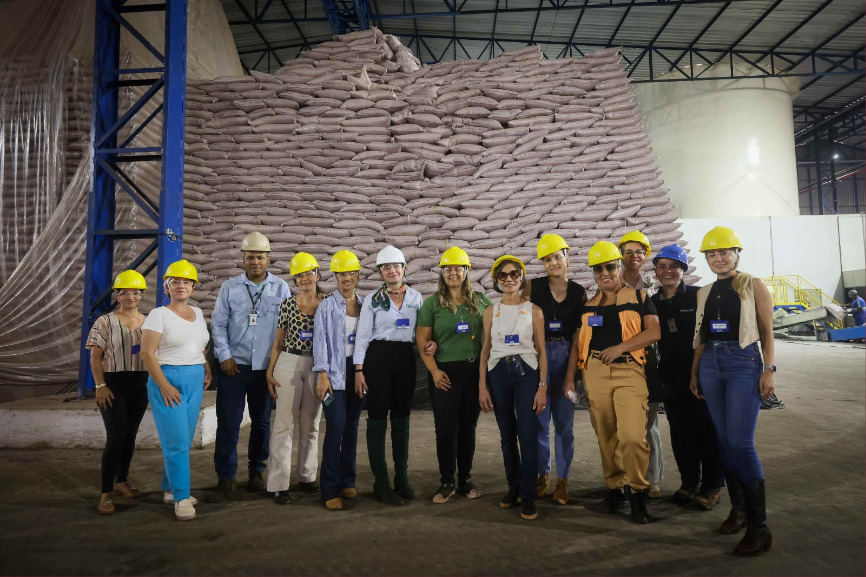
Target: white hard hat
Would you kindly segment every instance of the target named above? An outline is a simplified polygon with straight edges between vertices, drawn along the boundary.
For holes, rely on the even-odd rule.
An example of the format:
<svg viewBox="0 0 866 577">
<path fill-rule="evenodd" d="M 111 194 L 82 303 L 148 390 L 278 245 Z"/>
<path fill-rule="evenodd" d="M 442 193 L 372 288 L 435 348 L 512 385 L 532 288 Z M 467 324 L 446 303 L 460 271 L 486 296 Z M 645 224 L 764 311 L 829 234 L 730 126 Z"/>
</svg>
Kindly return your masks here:
<svg viewBox="0 0 866 577">
<path fill-rule="evenodd" d="M 271 252 L 271 249 L 269 241 L 264 235 L 258 232 L 252 232 L 246 235 L 245 235 L 242 241 L 240 251 L 260 252 Z"/>
<path fill-rule="evenodd" d="M 404 265 L 406 264 L 406 260 L 402 252 L 394 246 L 388 245 L 379 252 L 376 259 L 376 266 L 378 267 L 385 264 L 392 263 L 399 263 Z"/>
</svg>

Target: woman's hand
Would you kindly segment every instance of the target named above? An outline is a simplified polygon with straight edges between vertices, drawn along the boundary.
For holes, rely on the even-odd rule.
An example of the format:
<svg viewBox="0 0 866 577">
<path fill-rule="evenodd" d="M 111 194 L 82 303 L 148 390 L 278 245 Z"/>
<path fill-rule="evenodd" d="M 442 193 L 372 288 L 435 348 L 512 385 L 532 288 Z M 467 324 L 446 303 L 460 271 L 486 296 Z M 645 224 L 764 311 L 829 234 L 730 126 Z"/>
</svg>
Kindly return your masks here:
<svg viewBox="0 0 866 577">
<path fill-rule="evenodd" d="M 327 375 L 324 371 L 320 372 L 317 379 L 316 390 L 317 397 L 322 401 L 328 392 L 333 392 L 331 384 Z"/>
<path fill-rule="evenodd" d="M 431 375 L 433 379 L 434 385 L 437 389 L 448 391 L 451 387 L 450 380 L 447 374 L 443 371 L 437 369 L 433 371 L 432 370 Z"/>
<path fill-rule="evenodd" d="M 438 348 L 436 342 L 432 340 L 428 340 L 424 348 L 424 354 L 431 356 L 434 356 Z"/>
<path fill-rule="evenodd" d="M 479 388 L 479 400 L 480 408 L 486 413 L 493 409 L 493 405 L 492 400 L 486 385 L 482 383 Z"/>
<path fill-rule="evenodd" d="M 181 396 L 178 390 L 170 384 L 160 387 L 159 386 L 161 395 L 167 407 L 172 407 L 179 406 L 181 402 Z"/>
<path fill-rule="evenodd" d="M 760 378 L 759 387 L 762 401 L 765 400 L 774 393 L 774 378 L 775 372 L 766 368 Z"/>
<path fill-rule="evenodd" d="M 699 399 L 704 399 L 700 389 L 699 380 L 697 376 L 692 376 L 690 380 L 689 388 L 693 395 Z"/>
<path fill-rule="evenodd" d="M 96 399 L 96 403 L 99 408 L 103 410 L 107 410 L 107 408 L 113 407 L 112 401 L 115 397 L 108 386 L 103 386 L 96 390 L 95 395 Z"/>
<path fill-rule="evenodd" d="M 367 393 L 368 388 L 363 372 L 356 372 L 355 377 L 355 391 L 357 395 L 363 399 Z"/>
<path fill-rule="evenodd" d="M 618 357 L 622 356 L 623 353 L 622 344 L 609 347 L 600 352 L 598 358 L 606 365 L 610 365 Z"/>
<path fill-rule="evenodd" d="M 207 361 L 204 365 L 205 369 L 205 373 L 203 381 L 204 385 L 204 390 L 208 389 L 212 382 L 212 375 L 210 367 Z"/>
<path fill-rule="evenodd" d="M 268 372 L 266 375 L 266 379 L 268 387 L 270 394 L 275 401 L 278 397 L 276 390 L 278 388 L 282 385 L 275 379 L 272 373 Z"/>
<path fill-rule="evenodd" d="M 576 389 L 575 383 L 573 379 L 566 379 L 563 386 L 562 390 L 562 394 L 568 398 L 569 398 L 569 393 L 575 393 Z"/>
<path fill-rule="evenodd" d="M 533 401 L 533 408 L 537 416 L 542 413 L 546 407 L 547 401 L 547 386 L 539 386 Z"/>
</svg>

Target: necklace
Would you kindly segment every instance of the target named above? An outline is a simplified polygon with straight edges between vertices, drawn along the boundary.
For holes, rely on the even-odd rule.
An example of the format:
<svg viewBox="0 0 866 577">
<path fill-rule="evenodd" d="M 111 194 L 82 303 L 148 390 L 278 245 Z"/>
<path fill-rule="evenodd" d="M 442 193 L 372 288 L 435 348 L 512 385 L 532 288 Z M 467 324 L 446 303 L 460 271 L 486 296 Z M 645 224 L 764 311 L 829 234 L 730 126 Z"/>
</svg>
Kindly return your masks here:
<svg viewBox="0 0 866 577">
<path fill-rule="evenodd" d="M 526 314 L 523 310 L 523 303 L 522 301 L 516 305 L 505 305 L 508 306 L 518 306 L 519 310 L 515 314 L 514 320 L 510 332 L 506 334 L 515 334 L 515 329 L 521 314 Z M 497 325 L 497 339 L 504 342 L 504 337 L 501 330 L 502 328 L 502 322 L 505 318 L 500 318 L 500 322 Z M 502 303 L 501 300 L 497 303 L 497 309 L 494 317 L 500 317 L 502 312 L 501 309 Z"/>
</svg>

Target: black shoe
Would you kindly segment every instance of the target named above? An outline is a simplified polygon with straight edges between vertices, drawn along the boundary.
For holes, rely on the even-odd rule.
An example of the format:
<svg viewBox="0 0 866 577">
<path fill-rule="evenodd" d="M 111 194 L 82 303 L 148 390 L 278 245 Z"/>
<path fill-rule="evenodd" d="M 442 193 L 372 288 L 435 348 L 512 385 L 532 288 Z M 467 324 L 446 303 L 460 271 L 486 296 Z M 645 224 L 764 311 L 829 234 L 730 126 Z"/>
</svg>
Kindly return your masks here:
<svg viewBox="0 0 866 577">
<path fill-rule="evenodd" d="M 217 487 L 207 496 L 207 501 L 211 503 L 218 503 L 234 499 L 236 495 L 237 484 L 235 479 L 229 479 L 227 480 L 219 480 Z"/>
<path fill-rule="evenodd" d="M 505 508 L 511 508 L 521 504 L 522 501 L 517 491 L 510 491 L 504 496 L 503 496 L 499 503 L 500 507 Z"/>
<path fill-rule="evenodd" d="M 480 497 L 481 495 L 480 491 L 471 479 L 472 478 L 468 478 L 463 480 L 458 483 L 458 488 L 459 492 L 465 496 L 470 499 L 475 499 Z"/>
<path fill-rule="evenodd" d="M 318 492 L 320 489 L 320 485 L 318 481 L 314 481 L 312 482 L 299 482 L 299 489 L 304 492 L 311 493 Z"/>
<path fill-rule="evenodd" d="M 250 492 L 256 493 L 265 490 L 265 483 L 262 472 L 257 470 L 254 470 L 249 472 L 249 478 L 246 489 Z"/>
<path fill-rule="evenodd" d="M 534 500 L 526 500 L 522 502 L 521 513 L 521 517 L 526 520 L 531 520 L 537 518 L 537 512 L 535 502 Z"/>
<path fill-rule="evenodd" d="M 646 492 L 641 490 L 636 490 L 630 487 L 626 487 L 626 492 L 629 503 L 631 507 L 631 511 L 630 515 L 633 521 L 639 524 L 646 524 L 650 522 L 650 518 L 647 510 L 645 501 L 646 497 Z"/>
<path fill-rule="evenodd" d="M 282 505 L 291 504 L 292 500 L 288 491 L 284 491 L 280 492 L 279 491 L 274 493 L 276 503 Z"/>
<path fill-rule="evenodd" d="M 603 511 L 612 514 L 617 513 L 625 499 L 622 489 L 618 488 L 609 490 L 607 495 L 601 503 L 601 507 Z"/>
<path fill-rule="evenodd" d="M 454 495 L 456 491 L 454 483 L 443 483 L 437 490 L 432 499 L 434 503 L 441 504 L 445 503 Z"/>
</svg>

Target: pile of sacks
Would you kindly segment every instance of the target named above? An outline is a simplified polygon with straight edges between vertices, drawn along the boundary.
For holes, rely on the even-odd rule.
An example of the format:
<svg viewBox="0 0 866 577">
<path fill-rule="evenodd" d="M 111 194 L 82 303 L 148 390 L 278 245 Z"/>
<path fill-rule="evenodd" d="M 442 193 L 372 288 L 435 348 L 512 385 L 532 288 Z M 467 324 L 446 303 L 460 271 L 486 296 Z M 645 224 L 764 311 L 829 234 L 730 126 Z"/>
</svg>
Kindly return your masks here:
<svg viewBox="0 0 866 577">
<path fill-rule="evenodd" d="M 530 276 L 544 272 L 535 255 L 536 240 L 544 233 L 559 233 L 570 245 L 575 280 L 590 289 L 593 279 L 584 255 L 597 240 L 617 240 L 628 231 L 641 230 L 657 248 L 681 239 L 673 206 L 667 198 L 635 98 L 617 49 L 600 50 L 579 58 L 546 60 L 536 45 L 511 51 L 487 61 L 463 60 L 424 66 L 396 38 L 374 29 L 340 36 L 307 52 L 272 75 L 256 72 L 244 77 L 221 77 L 187 86 L 184 255 L 200 269 L 201 282 L 196 294 L 203 308 L 210 311 L 221 283 L 240 272 L 240 240 L 254 229 L 270 237 L 274 272 L 287 274 L 291 255 L 301 250 L 312 253 L 323 267 L 323 289 L 332 291 L 336 284 L 327 269 L 331 254 L 345 248 L 357 253 L 364 267 L 358 289 L 365 293 L 382 283 L 372 264 L 379 249 L 390 243 L 406 253 L 408 282 L 424 294 L 435 292 L 439 253 L 454 243 L 467 250 L 473 263 L 471 278 L 491 291 L 490 264 L 504 252 L 519 256 L 527 263 Z"/>
</svg>

